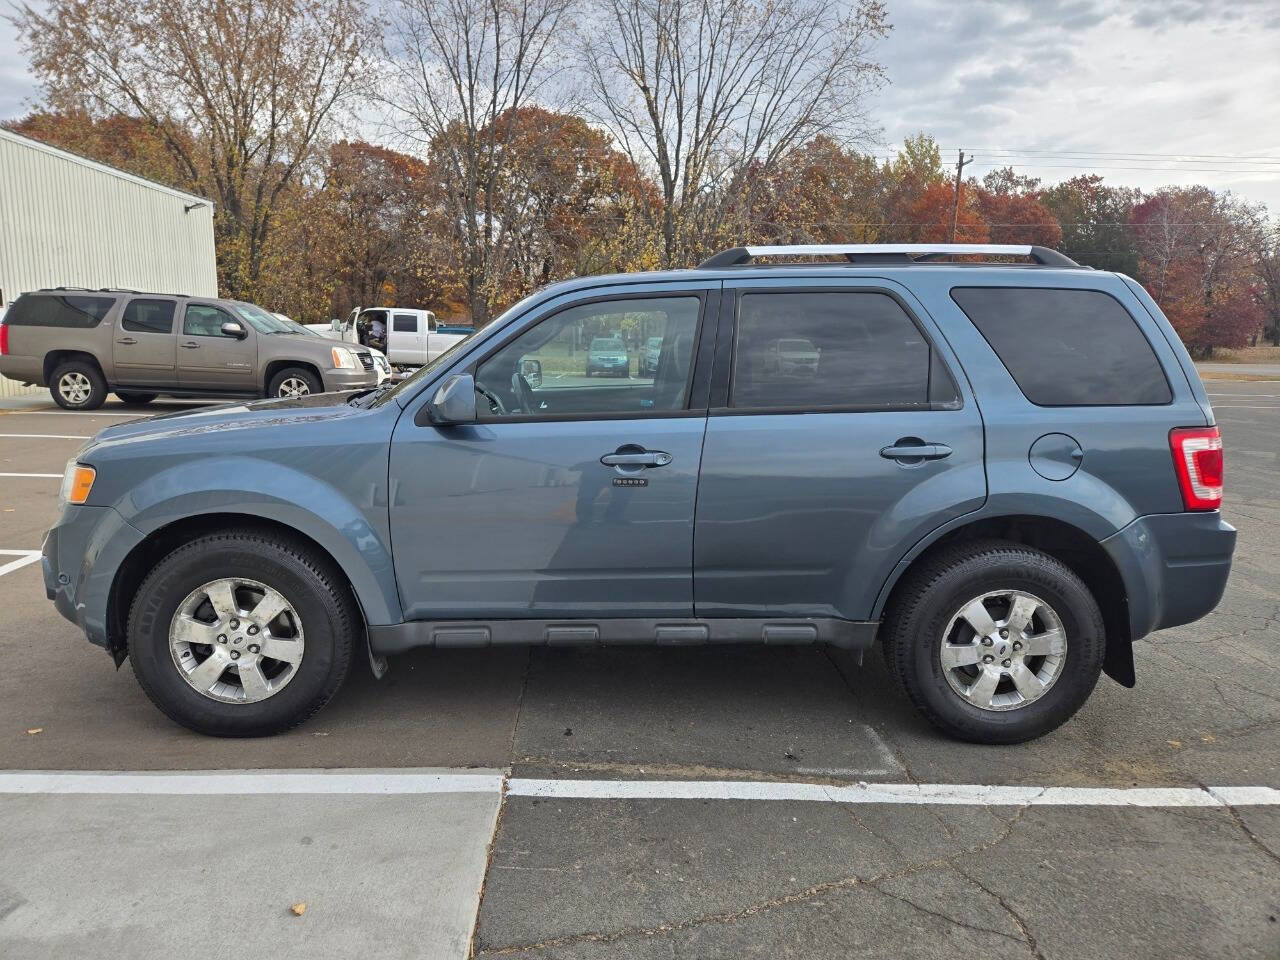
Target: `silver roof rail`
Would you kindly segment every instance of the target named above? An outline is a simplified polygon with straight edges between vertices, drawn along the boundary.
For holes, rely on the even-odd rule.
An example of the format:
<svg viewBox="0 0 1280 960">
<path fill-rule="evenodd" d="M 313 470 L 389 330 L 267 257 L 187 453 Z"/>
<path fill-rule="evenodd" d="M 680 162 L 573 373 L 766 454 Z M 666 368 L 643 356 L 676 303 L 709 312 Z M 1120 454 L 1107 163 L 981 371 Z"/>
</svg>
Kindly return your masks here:
<svg viewBox="0 0 1280 960">
<path fill-rule="evenodd" d="M 783 256 L 843 256 L 851 263 L 893 263 L 906 264 L 928 262 L 939 257 L 956 255 L 1014 256 L 1027 257 L 1039 266 L 1080 267 L 1078 263 L 1058 251 L 1038 245 L 925 243 L 921 244 L 827 244 L 743 246 L 721 251 L 700 264 L 703 269 L 745 265 L 760 257 Z"/>
</svg>

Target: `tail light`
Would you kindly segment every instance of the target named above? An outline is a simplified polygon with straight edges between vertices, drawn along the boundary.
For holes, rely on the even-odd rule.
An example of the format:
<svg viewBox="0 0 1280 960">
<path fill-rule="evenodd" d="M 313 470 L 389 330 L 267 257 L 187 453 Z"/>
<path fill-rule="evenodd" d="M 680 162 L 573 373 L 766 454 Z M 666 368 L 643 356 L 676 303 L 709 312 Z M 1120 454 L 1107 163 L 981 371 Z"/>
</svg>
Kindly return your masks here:
<svg viewBox="0 0 1280 960">
<path fill-rule="evenodd" d="M 1220 508 L 1222 502 L 1224 465 L 1222 440 L 1218 426 L 1203 428 L 1176 428 L 1170 431 L 1169 442 L 1185 509 L 1190 510 L 1215 510 Z"/>
<path fill-rule="evenodd" d="M 8 352 L 8 327 L 0 318 L 0 356 L 5 356 Z"/>
</svg>

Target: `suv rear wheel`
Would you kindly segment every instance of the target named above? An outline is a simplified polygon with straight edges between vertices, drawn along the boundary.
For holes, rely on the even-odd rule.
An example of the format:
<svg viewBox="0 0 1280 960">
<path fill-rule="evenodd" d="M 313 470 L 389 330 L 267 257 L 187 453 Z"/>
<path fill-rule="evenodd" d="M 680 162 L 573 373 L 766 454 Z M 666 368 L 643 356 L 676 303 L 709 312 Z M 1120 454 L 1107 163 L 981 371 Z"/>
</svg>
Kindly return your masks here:
<svg viewBox="0 0 1280 960">
<path fill-rule="evenodd" d="M 276 533 L 247 529 L 207 535 L 178 548 L 159 562 L 145 578 L 132 603 L 128 624 L 128 649 L 136 677 L 151 700 L 171 719 L 199 733 L 233 737 L 264 736 L 284 731 L 307 719 L 327 703 L 345 680 L 359 623 L 358 610 L 337 569 L 308 546 Z"/>
<path fill-rule="evenodd" d="M 61 407 L 72 410 L 90 410 L 102 407 L 108 392 L 105 378 L 95 364 L 81 360 L 71 360 L 58 365 L 50 381 L 49 390 L 54 401 Z"/>
<path fill-rule="evenodd" d="M 268 396 L 274 398 L 294 398 L 324 391 L 323 385 L 313 372 L 300 367 L 291 367 L 282 370 L 273 376 L 268 387 Z"/>
<path fill-rule="evenodd" d="M 1100 674 L 1106 645 L 1101 612 L 1086 586 L 1070 569 L 1049 555 L 1016 543 L 990 541 L 948 548 L 911 573 L 896 594 L 883 642 L 885 656 L 912 701 L 928 720 L 951 736 L 979 743 L 1016 743 L 1044 735 L 1070 718 L 1088 698 Z"/>
</svg>

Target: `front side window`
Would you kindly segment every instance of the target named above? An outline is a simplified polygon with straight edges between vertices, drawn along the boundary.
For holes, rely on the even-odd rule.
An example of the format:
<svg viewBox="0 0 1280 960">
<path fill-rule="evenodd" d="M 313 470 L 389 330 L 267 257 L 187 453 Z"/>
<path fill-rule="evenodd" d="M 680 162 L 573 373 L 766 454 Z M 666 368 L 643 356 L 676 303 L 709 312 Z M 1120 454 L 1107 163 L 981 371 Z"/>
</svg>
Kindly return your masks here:
<svg viewBox="0 0 1280 960">
<path fill-rule="evenodd" d="M 1161 405 L 1172 401 L 1170 386 L 1148 341 L 1126 309 L 1113 297 L 1101 291 L 1039 288 L 954 287 L 951 296 L 991 346 L 1028 400 L 1040 406 Z"/>
<path fill-rule="evenodd" d="M 122 319 L 122 328 L 127 331 L 160 334 L 172 334 L 176 305 L 174 301 L 145 299 L 134 299 L 126 306 Z"/>
<path fill-rule="evenodd" d="M 184 317 L 183 332 L 185 336 L 204 336 L 221 337 L 225 336 L 221 331 L 222 324 L 233 320 L 230 314 L 217 307 L 199 304 L 189 304 L 186 308 Z"/>
<path fill-rule="evenodd" d="M 475 375 L 479 408 L 484 419 L 520 416 L 625 414 L 671 411 L 685 408 L 691 374 L 701 300 L 694 296 L 619 299 L 585 304 L 554 314 L 512 340 L 478 365 Z M 657 347 L 654 363 L 646 362 L 653 346 Z"/>
<path fill-rule="evenodd" d="M 956 386 L 931 345 L 897 301 L 885 294 L 874 292 L 816 292 L 748 293 L 741 296 L 730 403 L 732 407 L 815 409 L 837 407 L 902 409 L 958 404 Z"/>
</svg>

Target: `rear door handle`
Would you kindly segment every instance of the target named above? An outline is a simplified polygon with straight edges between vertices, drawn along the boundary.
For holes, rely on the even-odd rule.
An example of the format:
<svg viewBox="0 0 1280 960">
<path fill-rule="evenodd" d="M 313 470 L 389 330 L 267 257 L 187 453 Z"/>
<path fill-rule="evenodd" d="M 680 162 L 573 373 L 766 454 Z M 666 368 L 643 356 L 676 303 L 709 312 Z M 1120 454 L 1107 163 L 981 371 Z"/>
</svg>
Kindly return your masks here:
<svg viewBox="0 0 1280 960">
<path fill-rule="evenodd" d="M 645 451 L 643 452 L 617 453 L 606 454 L 599 459 L 602 464 L 608 466 L 631 466 L 654 467 L 669 465 L 673 459 L 672 455 L 666 452 L 658 451 Z"/>
<path fill-rule="evenodd" d="M 180 345 L 186 349 L 199 349 L 199 344 L 192 342 L 186 342 Z"/>
<path fill-rule="evenodd" d="M 124 345 L 133 345 L 137 343 L 137 339 L 130 337 L 126 338 L 120 339 L 116 342 Z"/>
<path fill-rule="evenodd" d="M 900 443 L 881 448 L 880 456 L 884 458 L 902 461 L 909 460 L 934 460 L 948 457 L 953 451 L 949 445 L 934 443 L 904 444 Z"/>
</svg>

